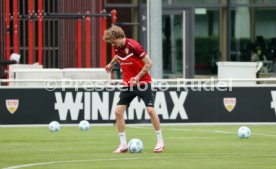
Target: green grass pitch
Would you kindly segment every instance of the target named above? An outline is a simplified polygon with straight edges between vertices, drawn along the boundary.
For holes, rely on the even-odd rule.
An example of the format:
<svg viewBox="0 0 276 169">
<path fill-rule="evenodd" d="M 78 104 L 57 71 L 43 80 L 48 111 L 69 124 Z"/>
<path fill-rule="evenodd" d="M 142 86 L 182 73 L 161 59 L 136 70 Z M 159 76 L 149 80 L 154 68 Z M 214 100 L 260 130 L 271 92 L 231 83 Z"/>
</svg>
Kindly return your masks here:
<svg viewBox="0 0 276 169">
<path fill-rule="evenodd" d="M 162 130 L 165 141 L 165 152 L 156 154 L 152 151 L 156 142 L 155 134 L 151 126 L 128 126 L 126 127 L 128 141 L 132 138 L 139 138 L 143 141 L 144 149 L 142 153 L 134 154 L 130 153 L 120 154 L 112 154 L 112 151 L 117 147 L 119 140 L 115 126 L 92 126 L 90 130 L 85 132 L 79 130 L 77 126 L 61 126 L 61 130 L 56 133 L 49 132 L 48 127 L 0 127 L 0 168 L 11 169 L 20 168 L 43 169 L 86 169 L 90 168 L 101 169 L 109 169 L 113 168 L 122 169 L 224 169 L 276 169 L 276 125 L 247 125 L 251 130 L 252 134 L 249 139 L 239 139 L 237 136 L 237 131 L 240 125 L 182 125 L 169 126 L 163 125 Z"/>
</svg>

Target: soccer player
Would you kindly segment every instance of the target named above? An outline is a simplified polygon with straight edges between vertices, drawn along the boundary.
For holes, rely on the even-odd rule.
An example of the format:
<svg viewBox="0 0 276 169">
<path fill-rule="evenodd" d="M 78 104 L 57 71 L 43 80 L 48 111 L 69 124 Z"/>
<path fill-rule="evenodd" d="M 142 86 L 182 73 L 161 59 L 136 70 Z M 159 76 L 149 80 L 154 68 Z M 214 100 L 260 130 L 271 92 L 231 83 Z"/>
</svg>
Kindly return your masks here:
<svg viewBox="0 0 276 169">
<path fill-rule="evenodd" d="M 148 72 L 151 68 L 153 64 L 151 60 L 141 45 L 136 41 L 132 39 L 127 38 L 122 28 L 117 26 L 113 26 L 104 32 L 104 40 L 114 46 L 115 56 L 109 64 L 105 68 L 107 72 L 111 72 L 113 65 L 117 62 L 119 62 L 122 69 L 123 78 L 124 86 L 125 84 L 124 90 L 121 91 L 120 95 L 120 99 L 116 107 L 115 111 L 117 127 L 119 135 L 120 141 L 120 146 L 112 153 L 124 153 L 128 151 L 127 142 L 125 128 L 125 121 L 123 115 L 126 109 L 130 104 L 133 99 L 137 96 L 141 98 L 144 102 L 146 106 L 146 109 L 151 119 L 152 124 L 155 130 L 157 138 L 157 143 L 153 151 L 158 153 L 163 151 L 164 147 L 164 143 L 160 127 L 160 123 L 159 118 L 154 108 L 154 103 L 153 96 L 151 88 L 151 77 Z"/>
</svg>

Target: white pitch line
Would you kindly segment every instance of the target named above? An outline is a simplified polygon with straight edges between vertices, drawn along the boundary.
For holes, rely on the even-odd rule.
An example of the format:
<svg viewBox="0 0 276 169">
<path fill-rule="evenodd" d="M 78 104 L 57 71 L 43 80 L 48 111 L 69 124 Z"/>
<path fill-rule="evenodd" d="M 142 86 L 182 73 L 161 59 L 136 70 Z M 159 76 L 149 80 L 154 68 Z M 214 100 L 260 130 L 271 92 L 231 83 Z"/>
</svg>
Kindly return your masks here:
<svg viewBox="0 0 276 169">
<path fill-rule="evenodd" d="M 236 134 L 236 132 L 223 131 L 217 130 L 211 131 L 213 130 L 206 130 L 190 129 L 169 129 L 167 130 L 171 130 L 180 131 L 178 130 L 182 131 L 180 130 L 185 131 L 195 131 L 202 132 L 215 133 L 230 134 Z M 276 133 L 274 136 L 274 134 L 270 134 L 262 133 L 263 134 L 257 133 L 251 133 L 251 135 L 259 136 L 263 136 L 276 137 Z"/>
<path fill-rule="evenodd" d="M 185 155 L 185 159 L 187 156 L 187 158 L 192 157 L 209 157 L 220 156 L 218 157 L 223 156 L 236 156 L 243 157 L 241 156 L 249 157 L 247 156 L 254 157 L 276 157 L 276 154 L 257 154 L 241 153 L 195 153 L 197 154 L 193 153 L 185 153 L 182 155 Z"/>
<path fill-rule="evenodd" d="M 267 134 L 263 133 L 265 134 L 254 133 L 251 135 L 263 136 L 267 136 L 276 137 L 276 135 L 271 134 Z"/>
<path fill-rule="evenodd" d="M 23 128 L 21 127 L 26 128 L 24 127 L 29 128 L 33 128 L 48 127 L 48 124 L 28 124 L 12 125 L 5 125 L 1 124 L 0 127 L 1 128 L 19 128 L 17 127 Z M 92 127 L 97 126 L 97 127 L 100 126 L 106 127 L 107 126 L 113 126 L 115 125 L 110 123 L 106 124 L 103 123 L 99 124 L 93 124 L 95 123 L 91 124 Z M 62 124 L 61 122 L 61 126 L 64 127 L 78 127 L 79 124 L 78 123 L 70 124 Z"/>
<path fill-rule="evenodd" d="M 189 131 L 198 132 L 213 133 L 231 134 L 236 134 L 237 132 L 224 131 L 218 130 L 208 130 L 192 129 L 184 129 L 174 128 L 170 128 L 165 130 L 181 131 Z M 256 133 L 252 132 L 251 135 L 256 136 L 261 136 L 276 137 L 276 134 L 259 133 Z M 140 126 L 132 125 L 134 126 L 131 126 L 129 127 L 136 128 L 149 129 L 154 130 L 151 128 Z"/>
<path fill-rule="evenodd" d="M 195 122 L 191 123 L 161 123 L 163 127 L 164 126 L 225 126 L 230 125 L 228 126 L 239 125 L 245 125 L 260 126 L 271 125 L 275 126 L 276 124 L 275 122 Z M 128 126 L 152 126 L 152 124 L 150 123 L 144 123 L 146 124 L 140 123 L 136 123 L 138 124 L 125 124 Z"/>
<path fill-rule="evenodd" d="M 252 125 L 257 126 L 270 125 L 276 125 L 276 123 L 274 122 L 209 122 L 207 123 L 162 123 L 162 126 L 216 126 L 235 125 Z M 48 124 L 0 124 L 0 128 L 4 128 L 29 127 L 48 127 Z M 91 123 L 92 126 L 113 126 L 116 124 L 112 123 Z M 149 123 L 139 123 L 135 124 L 126 124 L 126 126 L 150 126 L 153 124 Z M 78 126 L 78 124 L 77 123 L 67 124 L 63 124 L 61 123 L 62 126 L 69 127 L 74 126 Z"/>
<path fill-rule="evenodd" d="M 173 157 L 133 157 L 135 158 L 109 158 L 85 160 L 79 160 L 61 161 L 54 161 L 50 162 L 34 163 L 26 164 L 14 166 L 11 166 L 3 168 L 4 169 L 16 169 L 28 167 L 39 166 L 55 164 L 68 163 L 90 162 L 101 161 L 111 161 L 126 160 L 130 160 L 149 159 L 168 159 Z M 225 156 L 242 156 L 249 157 L 247 156 L 254 157 L 276 157 L 276 154 L 258 154 L 240 153 L 184 153 L 182 157 L 186 156 L 188 158 L 209 157 L 220 156 L 218 157 Z M 175 158 L 175 157 L 172 158 L 176 159 Z"/>
<path fill-rule="evenodd" d="M 214 130 L 206 130 L 192 129 L 176 129 L 172 128 L 167 130 L 180 131 L 194 131 L 201 132 L 216 133 L 230 134 L 234 134 L 235 132 L 224 131 Z"/>
<path fill-rule="evenodd" d="M 210 139 L 215 137 L 166 137 L 167 140 L 168 138 L 171 139 Z"/>
<path fill-rule="evenodd" d="M 106 158 L 98 159 L 82 160 L 78 160 L 62 161 L 56 161 L 48 162 L 36 163 L 24 164 L 15 166 L 11 166 L 3 168 L 4 169 L 16 169 L 35 166 L 40 166 L 53 164 L 68 163 L 72 163 L 87 162 L 104 161 L 110 161 L 127 160 L 133 160 L 146 159 L 144 158 L 149 159 L 149 158 L 151 159 L 155 159 L 170 158 L 168 157 L 136 157 L 132 158 Z"/>
</svg>

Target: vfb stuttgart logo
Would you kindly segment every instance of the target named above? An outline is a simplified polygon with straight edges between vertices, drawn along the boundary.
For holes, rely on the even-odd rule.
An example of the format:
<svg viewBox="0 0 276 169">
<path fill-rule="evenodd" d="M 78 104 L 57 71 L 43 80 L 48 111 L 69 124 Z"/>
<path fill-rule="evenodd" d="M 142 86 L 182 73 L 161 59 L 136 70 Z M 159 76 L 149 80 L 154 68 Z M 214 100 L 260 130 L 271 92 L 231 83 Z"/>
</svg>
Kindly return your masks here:
<svg viewBox="0 0 276 169">
<path fill-rule="evenodd" d="M 19 100 L 17 99 L 10 99 L 6 100 L 6 106 L 8 111 L 12 114 L 14 114 L 18 108 L 19 104 Z"/>
<path fill-rule="evenodd" d="M 236 104 L 236 98 L 225 98 L 223 99 L 224 105 L 224 106 L 228 112 L 230 112 L 235 108 Z"/>
</svg>

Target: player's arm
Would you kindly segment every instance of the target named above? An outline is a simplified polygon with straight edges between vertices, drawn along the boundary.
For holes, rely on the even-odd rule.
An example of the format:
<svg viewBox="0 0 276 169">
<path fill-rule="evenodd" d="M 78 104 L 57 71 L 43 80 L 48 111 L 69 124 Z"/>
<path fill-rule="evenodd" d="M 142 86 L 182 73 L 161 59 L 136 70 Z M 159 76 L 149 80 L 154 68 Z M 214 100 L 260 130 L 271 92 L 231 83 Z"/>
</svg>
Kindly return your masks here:
<svg viewBox="0 0 276 169">
<path fill-rule="evenodd" d="M 106 71 L 109 72 L 110 72 L 115 63 L 118 62 L 118 58 L 115 56 L 111 61 L 105 68 Z"/>
<path fill-rule="evenodd" d="M 138 82 L 140 78 L 141 78 L 151 69 L 153 65 L 152 61 L 147 54 L 146 56 L 142 58 L 142 60 L 145 64 L 143 68 L 135 78 L 135 81 Z"/>
</svg>

